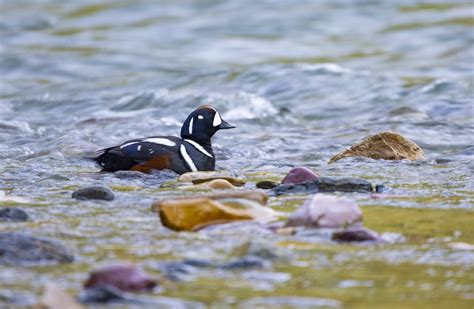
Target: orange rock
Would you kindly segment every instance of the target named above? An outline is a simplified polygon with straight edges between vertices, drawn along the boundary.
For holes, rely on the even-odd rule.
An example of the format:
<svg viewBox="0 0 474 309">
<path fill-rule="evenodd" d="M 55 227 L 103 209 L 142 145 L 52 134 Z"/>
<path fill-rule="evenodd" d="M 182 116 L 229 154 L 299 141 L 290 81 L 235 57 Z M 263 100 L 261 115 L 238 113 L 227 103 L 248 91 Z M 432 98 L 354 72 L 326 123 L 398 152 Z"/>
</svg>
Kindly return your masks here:
<svg viewBox="0 0 474 309">
<path fill-rule="evenodd" d="M 220 200 L 232 198 L 252 200 L 261 204 L 261 205 L 265 205 L 268 200 L 268 194 L 260 190 L 235 190 L 237 191 L 222 192 L 218 193 L 206 194 L 200 194 L 192 197 L 193 198 L 205 198 L 213 200 Z M 157 201 L 151 205 L 152 211 L 157 212 L 159 211 L 159 207 L 163 201 Z M 190 199 L 191 197 L 184 197 L 175 199 L 175 201 L 186 199 Z"/>
<path fill-rule="evenodd" d="M 242 220 L 249 220 L 253 219 L 251 213 L 244 209 L 236 209 L 225 205 L 217 201 L 214 201 L 208 198 L 194 198 L 190 199 L 182 199 L 159 202 L 152 206 L 158 210 L 163 225 L 171 229 L 179 231 L 192 231 L 213 224 L 225 223 Z"/>
</svg>

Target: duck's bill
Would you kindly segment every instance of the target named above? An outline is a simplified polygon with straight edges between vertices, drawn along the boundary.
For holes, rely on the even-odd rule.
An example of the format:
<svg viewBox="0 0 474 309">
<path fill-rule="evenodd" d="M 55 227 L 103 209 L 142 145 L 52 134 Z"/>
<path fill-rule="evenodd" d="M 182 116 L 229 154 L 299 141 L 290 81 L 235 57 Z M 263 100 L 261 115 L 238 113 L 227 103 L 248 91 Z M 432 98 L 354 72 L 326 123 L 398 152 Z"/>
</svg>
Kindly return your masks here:
<svg viewBox="0 0 474 309">
<path fill-rule="evenodd" d="M 225 122 L 227 121 L 222 120 L 222 122 L 219 126 L 218 129 L 230 129 L 235 128 L 235 126 L 230 124 L 231 123 Z"/>
</svg>

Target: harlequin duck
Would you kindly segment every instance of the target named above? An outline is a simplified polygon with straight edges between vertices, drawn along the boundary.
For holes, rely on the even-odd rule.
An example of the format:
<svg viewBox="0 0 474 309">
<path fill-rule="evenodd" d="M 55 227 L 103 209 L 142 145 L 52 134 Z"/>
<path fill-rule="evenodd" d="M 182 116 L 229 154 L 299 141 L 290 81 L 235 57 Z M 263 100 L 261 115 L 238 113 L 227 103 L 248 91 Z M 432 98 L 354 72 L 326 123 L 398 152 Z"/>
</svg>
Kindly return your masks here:
<svg viewBox="0 0 474 309">
<path fill-rule="evenodd" d="M 122 170 L 132 170 L 144 172 L 146 173 L 153 169 L 161 170 L 164 169 L 169 169 L 181 174 L 192 171 L 210 171 L 215 169 L 215 159 L 211 143 L 211 138 L 218 130 L 236 128 L 222 119 L 218 111 L 214 107 L 207 105 L 199 107 L 188 116 L 181 129 L 181 138 L 170 136 L 154 136 L 138 139 L 130 140 L 116 146 L 97 151 L 97 157 L 93 158 L 102 168 L 102 171 L 107 171 L 112 172 Z"/>
</svg>

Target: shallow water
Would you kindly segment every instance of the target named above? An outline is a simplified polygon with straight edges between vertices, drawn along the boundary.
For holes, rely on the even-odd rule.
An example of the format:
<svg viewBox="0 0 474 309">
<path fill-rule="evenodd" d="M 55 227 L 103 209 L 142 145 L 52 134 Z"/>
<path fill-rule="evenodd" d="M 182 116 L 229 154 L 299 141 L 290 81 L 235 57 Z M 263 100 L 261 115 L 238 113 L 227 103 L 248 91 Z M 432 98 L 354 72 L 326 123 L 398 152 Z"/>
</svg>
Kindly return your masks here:
<svg viewBox="0 0 474 309">
<path fill-rule="evenodd" d="M 157 278 L 163 278 L 156 262 L 189 258 L 227 260 L 237 256 L 248 241 L 266 244 L 284 256 L 265 269 L 229 272 L 200 270 L 182 283 L 161 279 L 162 288 L 151 295 L 156 298 L 167 296 L 217 307 L 236 306 L 348 306 L 352 307 L 409 306 L 472 306 L 474 297 L 473 252 L 450 250 L 449 242 L 474 242 L 473 218 L 473 138 L 474 134 L 473 75 L 474 52 L 473 9 L 471 1 L 422 1 L 348 2 L 315 1 L 281 2 L 236 0 L 216 1 L 116 1 L 107 3 L 87 1 L 1 1 L 0 10 L 1 59 L 0 118 L 0 190 L 24 199 L 16 202 L 0 201 L 0 207 L 16 204 L 29 212 L 33 220 L 27 223 L 0 223 L 0 230 L 23 230 L 60 239 L 77 253 L 74 265 L 19 268 L 0 266 L 0 295 L 18 293 L 34 301 L 47 281 L 57 282 L 77 294 L 89 270 L 97 264 L 123 260 L 135 261 Z M 165 229 L 149 209 L 150 203 L 159 197 L 183 194 L 158 188 L 165 179 L 156 174 L 139 176 L 98 174 L 96 165 L 82 158 L 84 152 L 138 137 L 153 135 L 177 135 L 187 114 L 200 104 L 212 104 L 220 110 L 224 118 L 239 128 L 219 133 L 213 138 L 219 168 L 235 171 L 251 181 L 268 178 L 280 179 L 294 165 L 307 165 L 328 176 L 355 176 L 388 186 L 383 199 L 372 199 L 362 194 L 347 194 L 363 206 L 366 225 L 379 231 L 404 234 L 404 242 L 376 247 L 339 245 L 317 242 L 310 236 L 299 239 L 254 234 L 241 230 L 212 234 L 173 233 Z M 330 156 L 368 135 L 385 130 L 397 131 L 418 143 L 425 151 L 427 159 L 420 162 L 391 162 L 350 159 L 327 165 Z M 70 195 L 76 187 L 98 183 L 108 185 L 117 192 L 117 199 L 111 203 L 71 201 Z M 271 200 L 269 205 L 289 213 L 306 197 L 286 197 Z"/>
</svg>

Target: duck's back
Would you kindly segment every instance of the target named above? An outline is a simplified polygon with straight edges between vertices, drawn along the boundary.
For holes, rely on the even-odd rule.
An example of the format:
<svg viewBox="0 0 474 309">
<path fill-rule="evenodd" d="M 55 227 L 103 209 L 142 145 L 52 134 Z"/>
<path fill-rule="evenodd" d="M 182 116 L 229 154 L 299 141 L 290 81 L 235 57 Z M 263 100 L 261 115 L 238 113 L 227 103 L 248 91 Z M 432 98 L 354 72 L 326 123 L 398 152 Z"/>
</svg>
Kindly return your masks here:
<svg viewBox="0 0 474 309">
<path fill-rule="evenodd" d="M 191 170 L 184 165 L 179 154 L 182 141 L 179 137 L 165 136 L 153 136 L 140 139 L 131 140 L 123 143 L 120 145 L 100 150 L 95 160 L 102 168 L 102 171 L 114 172 L 121 170 L 134 170 L 144 172 L 148 172 L 152 169 L 162 170 L 169 169 L 181 174 Z"/>
</svg>

